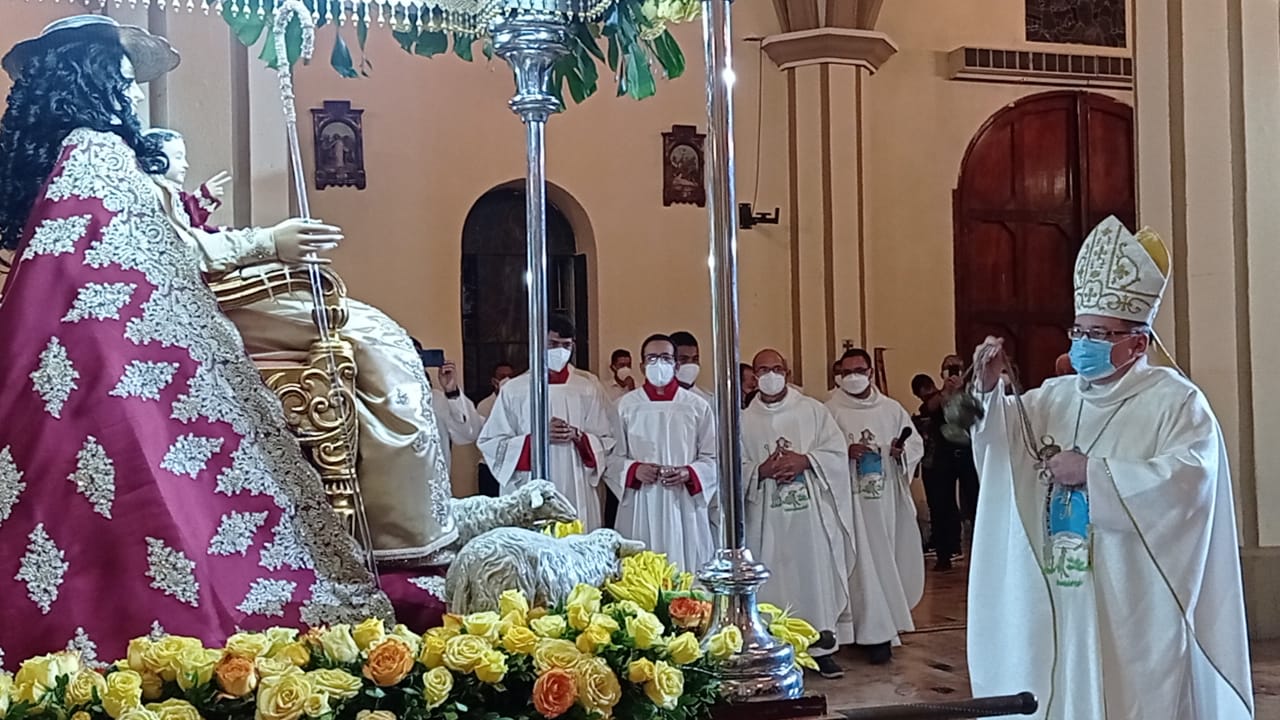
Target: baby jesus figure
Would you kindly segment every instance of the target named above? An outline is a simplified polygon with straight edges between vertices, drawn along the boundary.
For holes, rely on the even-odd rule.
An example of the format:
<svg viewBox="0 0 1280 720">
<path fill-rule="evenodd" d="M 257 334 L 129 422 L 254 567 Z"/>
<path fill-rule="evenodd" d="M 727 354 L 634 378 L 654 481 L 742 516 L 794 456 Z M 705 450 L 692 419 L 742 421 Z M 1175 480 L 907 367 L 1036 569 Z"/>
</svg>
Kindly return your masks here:
<svg viewBox="0 0 1280 720">
<path fill-rule="evenodd" d="M 165 173 L 164 178 L 175 184 L 179 190 L 179 196 L 192 226 L 210 233 L 218 232 L 219 228 L 209 224 L 209 217 L 223 204 L 226 188 L 232 178 L 228 171 L 220 171 L 199 186 L 194 193 L 185 190 L 185 181 L 189 166 L 185 139 L 181 134 L 171 129 L 158 128 L 147 131 L 146 135 L 160 140 L 164 152 L 169 160 L 169 170 Z"/>
</svg>

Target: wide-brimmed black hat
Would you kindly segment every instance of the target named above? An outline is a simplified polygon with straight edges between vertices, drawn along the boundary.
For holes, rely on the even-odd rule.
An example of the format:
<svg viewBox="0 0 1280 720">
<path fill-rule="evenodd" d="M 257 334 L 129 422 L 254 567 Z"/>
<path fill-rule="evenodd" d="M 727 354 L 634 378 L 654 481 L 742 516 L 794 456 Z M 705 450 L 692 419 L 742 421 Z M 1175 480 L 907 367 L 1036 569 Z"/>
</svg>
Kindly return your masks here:
<svg viewBox="0 0 1280 720">
<path fill-rule="evenodd" d="M 153 34 L 142 28 L 134 26 L 123 26 L 110 17 L 92 14 L 83 14 L 56 20 L 45 27 L 39 36 L 19 42 L 0 61 L 0 65 L 11 78 L 17 79 L 30 59 L 47 49 L 80 37 L 116 38 L 122 45 L 134 68 L 136 81 L 140 83 L 149 82 L 174 69 L 180 63 L 180 57 L 165 38 Z"/>
</svg>

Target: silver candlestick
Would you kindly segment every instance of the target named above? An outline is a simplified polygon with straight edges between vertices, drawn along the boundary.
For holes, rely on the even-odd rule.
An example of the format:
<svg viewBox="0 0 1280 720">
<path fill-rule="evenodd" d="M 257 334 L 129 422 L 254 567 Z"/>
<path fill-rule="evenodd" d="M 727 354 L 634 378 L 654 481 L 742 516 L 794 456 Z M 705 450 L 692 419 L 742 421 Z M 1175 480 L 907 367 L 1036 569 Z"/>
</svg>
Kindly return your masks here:
<svg viewBox="0 0 1280 720">
<path fill-rule="evenodd" d="M 719 474 L 728 490 L 722 503 L 721 548 L 699 574 L 699 579 L 715 593 L 715 611 L 709 637 L 729 624 L 740 628 L 744 641 L 743 651 L 726 662 L 722 693 L 733 701 L 792 699 L 803 694 L 803 676 L 790 646 L 773 638 L 758 613 L 756 593 L 771 574 L 764 565 L 755 561 L 745 543 L 744 490 L 742 470 L 737 271 L 737 230 L 732 108 L 732 74 L 730 0 L 703 0 L 703 23 L 708 109 L 708 155 L 706 171 L 710 217 L 710 269 Z"/>
<path fill-rule="evenodd" d="M 567 22 L 555 14 L 542 15 L 524 12 L 507 17 L 493 25 L 490 30 L 494 52 L 508 62 L 514 72 L 517 91 L 508 106 L 522 119 L 526 129 L 526 214 L 529 372 L 531 384 L 530 407 L 530 471 L 533 479 L 549 479 L 549 380 L 547 366 L 547 291 L 545 165 L 545 125 L 550 115 L 560 110 L 560 103 L 549 91 L 551 70 L 557 60 L 569 52 Z"/>
</svg>

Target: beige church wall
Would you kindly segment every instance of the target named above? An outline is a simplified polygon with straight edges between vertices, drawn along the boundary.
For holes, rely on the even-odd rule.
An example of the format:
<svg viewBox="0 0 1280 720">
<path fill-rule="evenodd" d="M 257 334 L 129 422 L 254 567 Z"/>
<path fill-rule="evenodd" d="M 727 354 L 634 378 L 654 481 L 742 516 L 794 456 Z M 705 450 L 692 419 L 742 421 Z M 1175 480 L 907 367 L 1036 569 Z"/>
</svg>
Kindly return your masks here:
<svg viewBox="0 0 1280 720">
<path fill-rule="evenodd" d="M 506 106 L 513 89 L 511 72 L 501 60 L 471 63 L 443 55 L 430 59 L 406 55 L 386 32 L 370 32 L 371 79 L 342 80 L 321 62 L 298 72 L 299 107 L 318 107 L 325 99 L 347 99 L 363 111 L 368 190 L 338 188 L 312 193 L 314 215 L 343 226 L 349 237 L 334 261 L 355 295 L 386 310 L 427 345 L 442 347 L 453 358 L 461 357 L 460 276 L 462 226 L 473 203 L 488 190 L 524 176 L 524 130 Z M 599 95 L 552 118 L 547 131 L 547 179 L 581 206 L 575 225 L 580 250 L 590 255 L 594 271 L 590 304 L 593 366 L 599 371 L 615 346 L 633 349 L 648 333 L 687 328 L 700 338 L 707 361 L 702 383 L 709 386 L 710 324 L 706 209 L 689 206 L 662 207 L 661 134 L 675 124 L 706 126 L 700 24 L 676 28 L 689 65 L 684 77 L 659 84 L 657 96 L 641 102 L 613 97 L 612 80 L 602 77 Z M 780 293 L 788 256 L 785 225 L 743 233 L 740 245 L 744 352 L 785 341 L 789 332 L 788 309 Z M 755 182 L 757 45 L 739 41 L 733 47 L 738 56 L 738 177 L 744 201 Z M 766 65 L 765 160 L 760 179 L 761 204 L 778 205 L 786 197 L 785 149 L 769 138 L 785 138 L 782 75 Z M 765 34 L 775 21 L 767 3 L 743 3 L 735 13 L 737 37 Z M 311 165 L 310 117 L 303 122 L 309 172 Z M 322 31 L 321 48 L 329 48 L 328 31 Z M 594 241 L 584 248 L 584 234 Z"/>
<path fill-rule="evenodd" d="M 877 28 L 895 41 L 900 49 L 875 75 L 863 79 L 865 168 L 867 293 L 868 344 L 888 348 L 886 360 L 892 392 L 902 402 L 912 401 L 909 383 L 915 373 L 937 375 L 942 357 L 955 349 L 952 196 L 968 144 L 990 116 L 1019 98 L 1059 88 L 1041 86 L 953 81 L 946 79 L 946 53 L 961 46 L 1008 48 L 1064 48 L 1024 42 L 1024 0 L 897 0 L 883 4 Z M 1108 95 L 1132 104 L 1132 92 L 1104 91 Z M 839 337 L 850 336 L 857 328 L 849 323 L 837 328 Z M 1088 47 L 1087 53 L 1126 54 L 1122 51 Z M 856 276 L 856 269 L 839 268 L 842 275 Z M 961 354 L 968 357 L 973 348 L 959 348 Z"/>
</svg>

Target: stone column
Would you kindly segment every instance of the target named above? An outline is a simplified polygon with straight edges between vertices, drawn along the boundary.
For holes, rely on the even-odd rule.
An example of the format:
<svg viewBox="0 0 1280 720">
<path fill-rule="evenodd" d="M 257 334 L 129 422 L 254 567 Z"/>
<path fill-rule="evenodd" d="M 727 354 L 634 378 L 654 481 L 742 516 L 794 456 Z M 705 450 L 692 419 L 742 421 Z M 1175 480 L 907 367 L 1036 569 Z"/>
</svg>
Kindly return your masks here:
<svg viewBox="0 0 1280 720">
<path fill-rule="evenodd" d="M 1134 15 L 1140 223 L 1156 229 L 1170 243 L 1174 260 L 1173 284 L 1158 326 L 1182 366 L 1209 396 L 1227 440 L 1236 494 L 1250 630 L 1255 637 L 1280 637 L 1280 486 L 1266 481 L 1280 471 L 1280 416 L 1270 399 L 1280 396 L 1280 375 L 1270 367 L 1280 352 L 1280 328 L 1270 317 L 1280 305 L 1280 285 L 1268 272 L 1280 267 L 1280 202 L 1280 135 L 1273 119 L 1280 113 L 1280 88 L 1275 69 L 1280 66 L 1280 0 L 1227 0 L 1221 4 L 1191 0 L 1135 0 Z"/>
<path fill-rule="evenodd" d="M 791 357 L 794 381 L 816 395 L 829 386 L 830 363 L 841 353 L 843 340 L 866 346 L 866 315 L 862 132 L 862 89 L 864 81 L 898 50 L 883 32 L 827 27 L 770 36 L 763 41 L 764 52 L 787 74 L 789 167 L 791 265 L 790 270 L 792 325 Z"/>
</svg>

